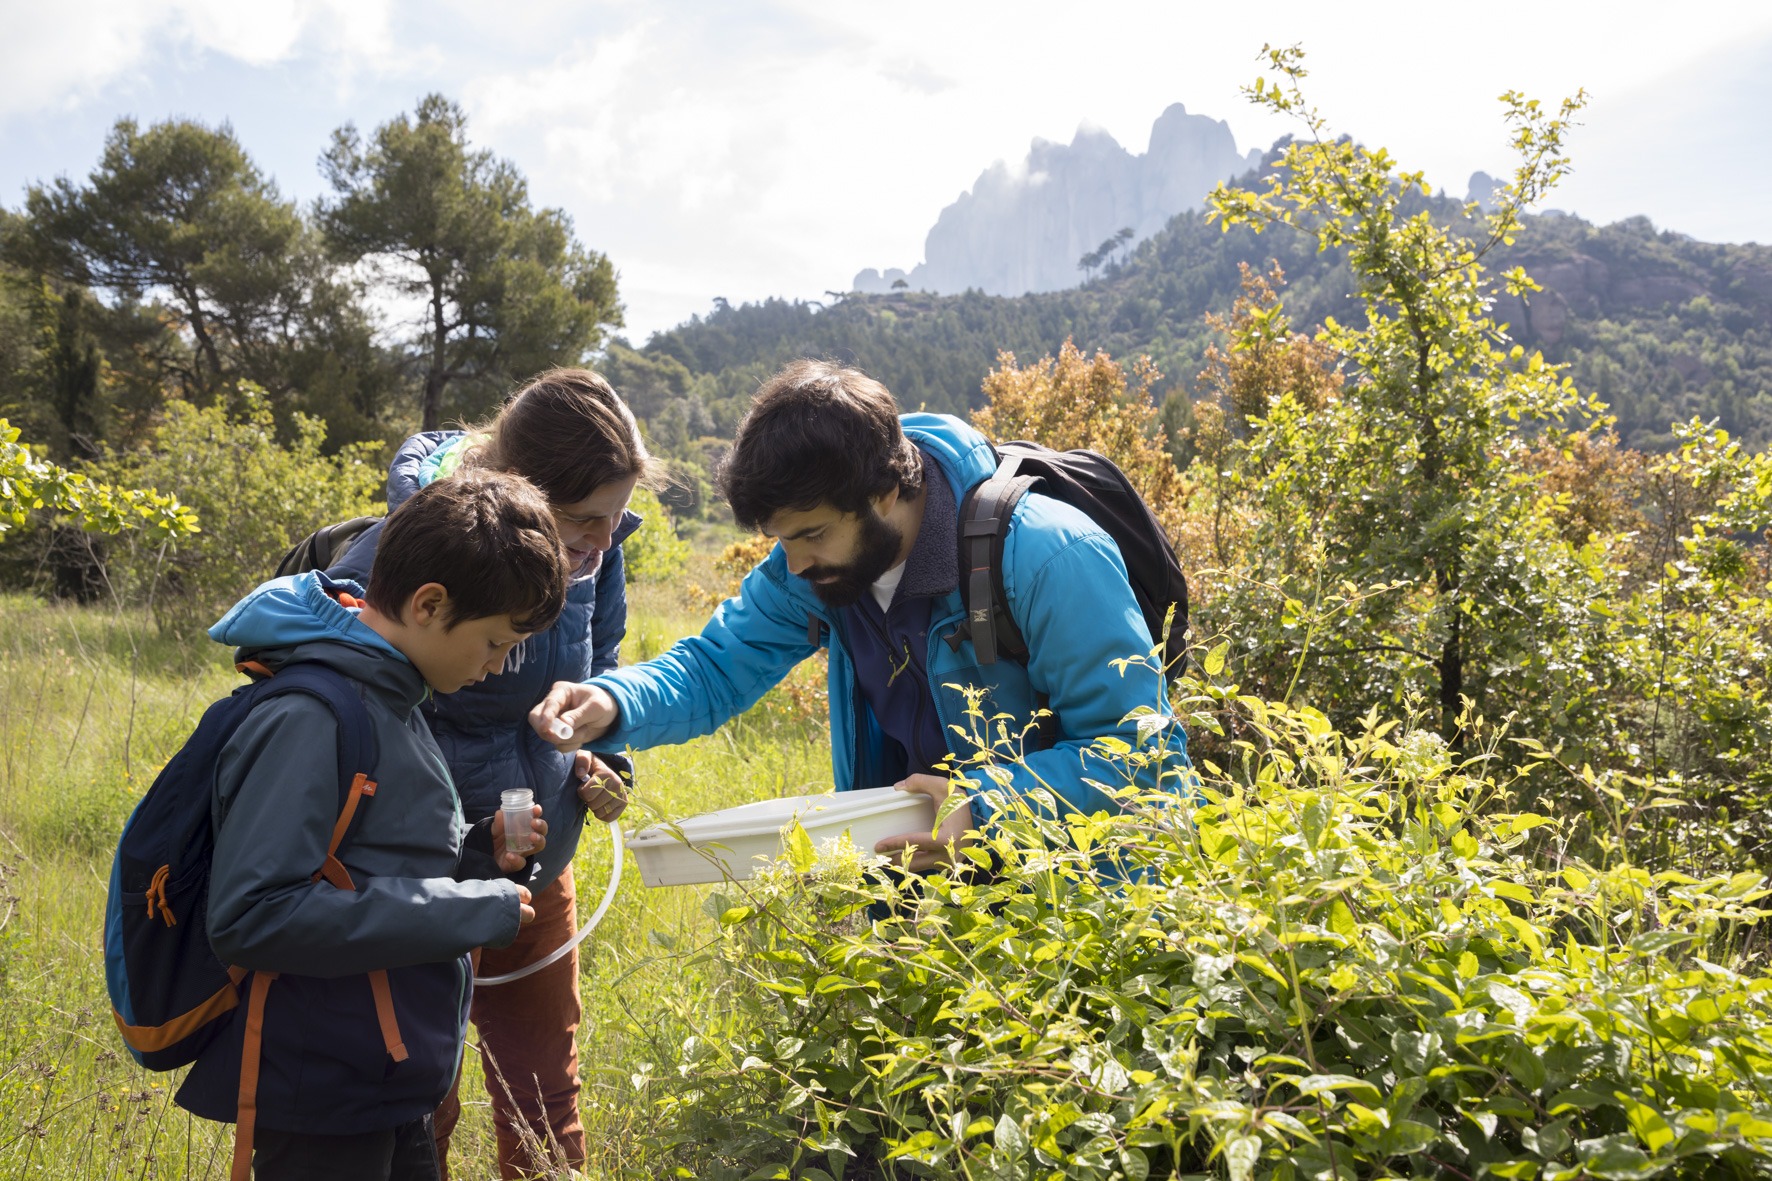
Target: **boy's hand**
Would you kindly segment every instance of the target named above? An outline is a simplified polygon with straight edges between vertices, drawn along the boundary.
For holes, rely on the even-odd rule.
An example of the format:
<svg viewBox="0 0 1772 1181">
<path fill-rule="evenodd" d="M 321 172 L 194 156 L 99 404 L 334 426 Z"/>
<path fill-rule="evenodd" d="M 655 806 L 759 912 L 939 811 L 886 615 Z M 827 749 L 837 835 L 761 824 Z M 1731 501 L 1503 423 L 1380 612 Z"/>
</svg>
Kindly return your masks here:
<svg viewBox="0 0 1772 1181">
<path fill-rule="evenodd" d="M 603 689 L 577 682 L 558 682 L 530 712 L 529 721 L 539 736 L 564 753 L 572 753 L 588 742 L 602 736 L 619 718 L 619 708 L 611 695 Z"/>
<path fill-rule="evenodd" d="M 526 924 L 534 920 L 535 912 L 532 904 L 532 896 L 530 891 L 525 887 L 518 885 L 518 892 L 520 907 L 520 925 Z"/>
<path fill-rule="evenodd" d="M 952 863 L 958 850 L 972 844 L 978 839 L 970 804 L 959 806 L 937 826 L 933 840 L 928 832 L 917 832 L 884 838 L 876 843 L 874 852 L 897 858 L 906 869 L 920 873 Z M 926 795 L 933 801 L 938 816 L 943 803 L 954 789 L 947 777 L 917 774 L 909 776 L 895 785 L 898 790 Z"/>
<path fill-rule="evenodd" d="M 581 750 L 574 756 L 573 773 L 580 781 L 578 792 L 579 798 L 599 822 L 607 823 L 619 818 L 628 803 L 625 786 L 618 774 L 590 752 Z"/>
<path fill-rule="evenodd" d="M 510 873 L 522 869 L 527 859 L 538 855 L 546 846 L 545 834 L 548 830 L 548 824 L 542 817 L 542 807 L 534 804 L 531 811 L 531 827 L 533 843 L 529 851 L 522 853 L 507 850 L 505 843 L 505 817 L 502 810 L 494 814 L 492 825 L 493 850 L 496 863 L 503 872 Z"/>
</svg>

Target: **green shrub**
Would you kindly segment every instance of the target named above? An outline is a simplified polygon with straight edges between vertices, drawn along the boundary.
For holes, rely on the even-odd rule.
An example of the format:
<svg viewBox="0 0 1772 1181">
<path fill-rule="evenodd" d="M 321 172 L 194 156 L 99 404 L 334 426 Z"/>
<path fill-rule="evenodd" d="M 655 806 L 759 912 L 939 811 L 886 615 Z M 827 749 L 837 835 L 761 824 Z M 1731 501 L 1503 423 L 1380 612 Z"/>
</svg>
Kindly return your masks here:
<svg viewBox="0 0 1772 1181">
<path fill-rule="evenodd" d="M 975 859 L 998 867 L 986 881 L 933 875 L 917 893 L 882 879 L 854 854 L 815 861 L 809 842 L 791 838 L 792 863 L 710 900 L 722 934 L 708 957 L 717 982 L 696 1009 L 682 1008 L 679 1059 L 655 1081 L 682 1175 L 711 1178 L 1130 1178 L 1205 1175 L 1251 1178 L 1480 1177 L 1537 1179 L 1766 1176 L 1772 1169 L 1772 982 L 1748 947 L 1767 888 L 1759 874 L 1704 879 L 1565 858 L 1558 820 L 1508 810 L 1518 771 L 1493 771 L 1504 735 L 1467 717 L 1468 754 L 1456 756 L 1435 733 L 1367 719 L 1357 733 L 1338 733 L 1319 712 L 1247 699 L 1235 767 L 1203 766 L 1196 805 L 1128 790 L 1124 815 L 1055 820 L 1022 808 L 993 832 Z"/>
<path fill-rule="evenodd" d="M 643 518 L 643 523 L 622 545 L 626 576 L 633 581 L 664 582 L 681 576 L 686 571 L 690 546 L 676 534 L 670 513 L 651 490 L 636 489 L 629 507 Z"/>
<path fill-rule="evenodd" d="M 201 409 L 181 401 L 168 402 L 164 419 L 143 449 L 113 459 L 103 466 L 109 476 L 128 485 L 164 489 L 197 512 L 200 532 L 162 543 L 133 536 L 113 549 L 107 566 L 115 588 L 133 601 L 148 604 L 160 628 L 194 635 L 220 617 L 241 595 L 269 577 L 289 546 L 321 525 L 379 511 L 375 497 L 382 483 L 379 443 L 350 444 L 334 455 L 322 454 L 326 428 L 320 420 L 296 414 L 291 444 L 279 446 L 270 407 L 260 391 L 243 385 L 234 415 L 219 405 Z"/>
</svg>

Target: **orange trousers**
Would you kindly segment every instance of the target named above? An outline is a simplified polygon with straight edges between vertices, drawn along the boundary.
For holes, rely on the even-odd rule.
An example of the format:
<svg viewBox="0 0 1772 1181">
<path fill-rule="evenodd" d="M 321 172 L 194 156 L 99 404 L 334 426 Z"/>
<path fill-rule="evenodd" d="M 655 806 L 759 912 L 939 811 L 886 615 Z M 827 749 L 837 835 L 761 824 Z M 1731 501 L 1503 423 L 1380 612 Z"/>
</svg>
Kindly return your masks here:
<svg viewBox="0 0 1772 1181">
<path fill-rule="evenodd" d="M 511 1181 L 583 1167 L 586 1142 L 577 1104 L 580 1087 L 576 1034 L 583 1013 L 578 990 L 578 952 L 576 948 L 568 956 L 533 975 L 505 984 L 475 989 L 469 1014 L 478 1034 L 486 1088 L 491 1098 L 501 1178 Z M 481 948 L 475 955 L 477 976 L 497 976 L 543 958 L 576 934 L 576 899 L 571 866 L 533 900 L 537 918 L 522 927 L 515 943 L 504 949 Z M 433 1117 L 438 1154 L 447 1181 L 449 1141 L 460 1114 L 458 1081 Z"/>
</svg>

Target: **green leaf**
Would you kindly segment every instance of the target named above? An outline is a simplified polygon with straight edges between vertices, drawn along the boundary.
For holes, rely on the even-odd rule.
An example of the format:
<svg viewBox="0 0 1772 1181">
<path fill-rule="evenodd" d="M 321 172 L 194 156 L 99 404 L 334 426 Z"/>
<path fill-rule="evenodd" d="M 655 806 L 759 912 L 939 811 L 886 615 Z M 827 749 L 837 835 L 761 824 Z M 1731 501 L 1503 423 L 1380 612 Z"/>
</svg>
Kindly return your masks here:
<svg viewBox="0 0 1772 1181">
<path fill-rule="evenodd" d="M 1628 1123 L 1640 1142 L 1653 1154 L 1675 1141 L 1675 1133 L 1660 1113 L 1622 1092 L 1615 1092 L 1615 1096 L 1624 1110 Z"/>
<path fill-rule="evenodd" d="M 1382 1098 L 1379 1088 L 1363 1079 L 1344 1074 L 1313 1074 L 1297 1080 L 1294 1084 L 1302 1095 L 1311 1095 L 1336 1091 L 1356 1091 L 1378 1099 Z"/>
<path fill-rule="evenodd" d="M 1439 1033 L 1428 1031 L 1398 1031 L 1391 1036 L 1391 1044 L 1395 1069 L 1399 1076 L 1423 1074 L 1438 1060 L 1443 1048 L 1443 1039 Z"/>
<path fill-rule="evenodd" d="M 969 807 L 971 796 L 962 788 L 955 784 L 950 789 L 937 809 L 932 834 L 951 816 L 963 808 Z"/>
<path fill-rule="evenodd" d="M 1580 1162 L 1590 1174 L 1608 1181 L 1646 1181 L 1662 1171 L 1662 1165 L 1650 1160 L 1629 1135 L 1617 1134 L 1598 1139 L 1580 1141 L 1577 1147 Z"/>
<path fill-rule="evenodd" d="M 887 1159 L 896 1159 L 903 1156 L 924 1152 L 943 1143 L 943 1138 L 931 1130 L 921 1130 L 904 1140 L 896 1142 L 888 1155 Z"/>
<path fill-rule="evenodd" d="M 1261 1141 L 1259 1137 L 1251 1135 L 1236 1135 L 1225 1141 L 1223 1152 L 1230 1181 L 1251 1181 L 1255 1167 L 1260 1157 Z"/>
<path fill-rule="evenodd" d="M 1216 676 L 1221 673 L 1225 665 L 1229 647 L 1229 640 L 1224 640 L 1209 650 L 1202 663 L 1203 669 L 1208 676 Z"/>
<path fill-rule="evenodd" d="M 788 826 L 784 843 L 785 850 L 789 863 L 796 872 L 803 873 L 811 871 L 816 864 L 817 856 L 811 838 L 800 822 L 796 820 Z"/>
</svg>

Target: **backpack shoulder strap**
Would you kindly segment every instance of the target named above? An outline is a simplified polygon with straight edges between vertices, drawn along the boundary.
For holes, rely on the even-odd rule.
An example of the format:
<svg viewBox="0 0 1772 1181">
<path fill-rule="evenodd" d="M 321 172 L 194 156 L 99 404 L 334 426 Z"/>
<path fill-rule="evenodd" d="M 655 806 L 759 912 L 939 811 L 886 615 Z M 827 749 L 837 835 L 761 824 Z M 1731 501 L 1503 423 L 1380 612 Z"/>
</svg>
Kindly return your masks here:
<svg viewBox="0 0 1772 1181">
<path fill-rule="evenodd" d="M 338 761 L 341 798 L 355 774 L 372 770 L 378 758 L 378 746 L 363 700 L 355 682 L 325 664 L 303 662 L 286 666 L 253 687 L 258 701 L 294 693 L 301 693 L 319 700 L 334 716 L 338 734 Z"/>
<path fill-rule="evenodd" d="M 321 701 L 333 715 L 337 726 L 339 809 L 324 862 L 316 874 L 342 889 L 354 889 L 354 884 L 336 854 L 350 828 L 362 799 L 375 794 L 376 784 L 369 776 L 376 764 L 379 749 L 361 695 L 354 682 L 329 667 L 312 662 L 290 665 L 252 687 L 257 701 L 298 692 Z"/>
<path fill-rule="evenodd" d="M 1002 575 L 1004 542 L 1014 511 L 1036 480 L 1016 474 L 1021 458 L 1012 454 L 1001 457 L 996 473 L 967 492 L 959 510 L 960 586 L 966 617 L 960 628 L 946 638 L 952 648 L 970 638 L 980 665 L 994 664 L 1001 655 L 1024 664 L 1029 653 L 1024 639 L 1009 610 Z"/>
</svg>

